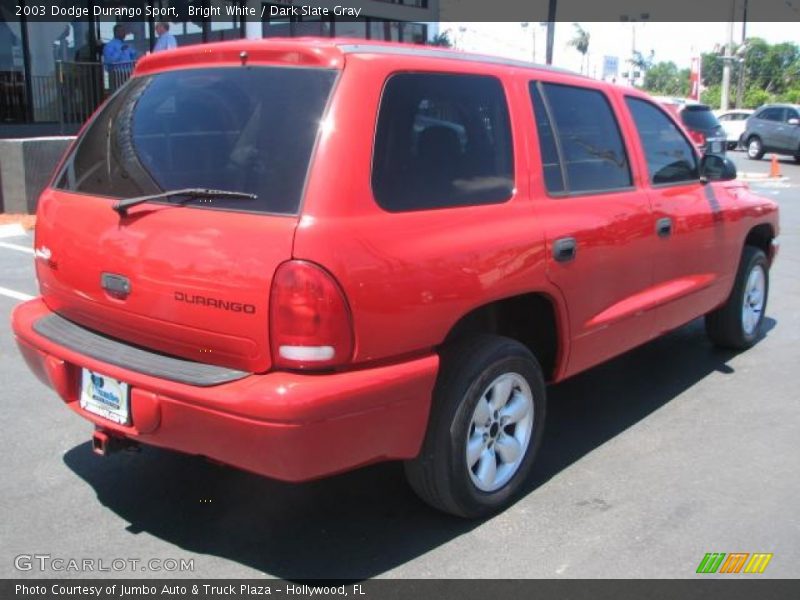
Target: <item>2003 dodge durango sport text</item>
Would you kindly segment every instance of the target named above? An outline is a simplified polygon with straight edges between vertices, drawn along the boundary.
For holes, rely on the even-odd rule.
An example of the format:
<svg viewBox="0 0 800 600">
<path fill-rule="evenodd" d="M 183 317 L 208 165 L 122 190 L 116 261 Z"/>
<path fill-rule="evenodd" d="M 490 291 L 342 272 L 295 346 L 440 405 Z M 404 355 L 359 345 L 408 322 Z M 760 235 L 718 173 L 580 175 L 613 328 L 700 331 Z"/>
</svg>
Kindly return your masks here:
<svg viewBox="0 0 800 600">
<path fill-rule="evenodd" d="M 133 78 L 90 119 L 40 198 L 35 236 L 36 267 L 41 296 L 17 307 L 11 318 L 19 347 L 33 373 L 56 390 L 67 406 L 95 425 L 94 448 L 100 454 L 127 444 L 144 443 L 198 455 L 289 482 L 313 479 L 383 460 L 404 459 L 409 483 L 426 502 L 449 513 L 472 518 L 507 507 L 531 471 L 543 433 L 547 382 L 558 382 L 705 314 L 707 334 L 717 345 L 744 350 L 759 338 L 767 300 L 769 269 L 777 251 L 778 213 L 775 202 L 753 195 L 724 156 L 700 156 L 681 125 L 643 93 L 556 70 L 449 51 L 385 43 L 307 39 L 228 42 L 149 55 L 138 63 Z"/>
</svg>

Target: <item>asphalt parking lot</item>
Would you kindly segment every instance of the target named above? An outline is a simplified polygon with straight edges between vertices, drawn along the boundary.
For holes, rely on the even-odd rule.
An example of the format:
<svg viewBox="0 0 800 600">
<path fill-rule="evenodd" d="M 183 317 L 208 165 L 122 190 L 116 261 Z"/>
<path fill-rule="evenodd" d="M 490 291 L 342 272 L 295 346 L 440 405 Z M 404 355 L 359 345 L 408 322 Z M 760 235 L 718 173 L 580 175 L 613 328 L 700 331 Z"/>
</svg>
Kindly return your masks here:
<svg viewBox="0 0 800 600">
<path fill-rule="evenodd" d="M 800 279 L 800 166 L 785 158 L 780 164 L 784 181 L 752 183 L 753 188 L 781 203 L 781 253 L 772 274 L 766 337 L 748 352 L 737 355 L 713 349 L 706 338 L 700 321 L 550 389 L 549 419 L 535 477 L 526 496 L 505 513 L 484 522 L 467 522 L 441 515 L 423 505 L 405 484 L 399 464 L 385 464 L 302 486 L 282 484 L 190 457 L 153 449 L 98 458 L 89 450 L 90 425 L 62 406 L 54 393 L 31 376 L 16 349 L 8 323 L 11 310 L 20 299 L 36 293 L 30 235 L 0 239 L 0 456 L 4 465 L 0 503 L 0 577 L 81 576 L 57 571 L 17 570 L 14 557 L 39 553 L 66 559 L 193 559 L 194 571 L 174 572 L 134 570 L 99 574 L 104 576 L 249 577 L 265 575 L 284 578 L 371 577 L 411 578 L 628 577 L 690 578 L 706 552 L 768 552 L 774 555 L 764 574 L 726 577 L 797 577 L 800 573 Z M 741 152 L 731 154 L 743 173 L 768 172 L 769 161 L 748 161 Z"/>
</svg>

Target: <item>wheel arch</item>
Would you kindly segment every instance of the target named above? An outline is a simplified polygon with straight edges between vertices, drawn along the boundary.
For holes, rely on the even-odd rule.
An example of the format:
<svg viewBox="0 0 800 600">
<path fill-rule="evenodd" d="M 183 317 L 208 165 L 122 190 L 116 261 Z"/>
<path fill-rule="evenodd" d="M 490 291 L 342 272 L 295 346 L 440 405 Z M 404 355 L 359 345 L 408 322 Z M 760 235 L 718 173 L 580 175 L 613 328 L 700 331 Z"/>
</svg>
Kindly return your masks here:
<svg viewBox="0 0 800 600">
<path fill-rule="evenodd" d="M 761 223 L 751 228 L 746 235 L 743 246 L 752 246 L 758 248 L 764 252 L 770 262 L 772 262 L 773 252 L 772 243 L 775 237 L 775 231 L 772 225 L 768 223 Z"/>
<path fill-rule="evenodd" d="M 542 292 L 530 292 L 493 301 L 473 309 L 461 317 L 451 328 L 443 341 L 445 345 L 467 336 L 487 333 L 505 336 L 520 342 L 532 352 L 539 362 L 547 382 L 556 380 L 565 365 L 567 352 L 566 319 L 554 297 Z"/>
</svg>

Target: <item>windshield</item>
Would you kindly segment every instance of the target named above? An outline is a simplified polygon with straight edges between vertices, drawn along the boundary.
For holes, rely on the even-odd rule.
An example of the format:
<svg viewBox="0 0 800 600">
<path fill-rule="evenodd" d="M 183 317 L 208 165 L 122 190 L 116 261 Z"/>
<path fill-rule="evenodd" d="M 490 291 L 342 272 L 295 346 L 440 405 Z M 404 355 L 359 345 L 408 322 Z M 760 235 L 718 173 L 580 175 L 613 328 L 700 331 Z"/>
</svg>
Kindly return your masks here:
<svg viewBox="0 0 800 600">
<path fill-rule="evenodd" d="M 84 133 L 67 161 L 56 183 L 57 189 L 115 198 L 127 198 L 150 195 L 181 188 L 210 188 L 256 194 L 257 200 L 228 198 L 204 207 L 290 214 L 298 211 L 305 178 L 320 122 L 336 75 L 334 70 L 278 67 L 232 67 L 172 71 L 132 79 L 101 111 Z"/>
<path fill-rule="evenodd" d="M 681 113 L 682 119 L 685 125 L 691 129 L 700 130 L 712 130 L 720 126 L 719 122 L 708 106 L 694 106 L 690 105 L 685 107 Z"/>
</svg>

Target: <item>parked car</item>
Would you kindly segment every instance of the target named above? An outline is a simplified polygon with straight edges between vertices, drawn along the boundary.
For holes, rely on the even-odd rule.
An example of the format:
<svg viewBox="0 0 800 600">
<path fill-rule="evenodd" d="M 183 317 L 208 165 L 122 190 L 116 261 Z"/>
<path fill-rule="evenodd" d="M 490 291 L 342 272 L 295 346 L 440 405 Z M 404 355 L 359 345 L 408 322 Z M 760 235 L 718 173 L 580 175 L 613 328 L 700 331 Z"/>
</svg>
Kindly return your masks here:
<svg viewBox="0 0 800 600">
<path fill-rule="evenodd" d="M 133 78 L 92 117 L 39 199 L 34 250 L 40 296 L 15 308 L 12 318 L 17 344 L 34 374 L 54 388 L 69 409 L 94 424 L 93 447 L 100 455 L 139 442 L 198 455 L 280 480 L 302 482 L 385 460 L 403 460 L 410 485 L 430 505 L 457 516 L 476 517 L 505 508 L 524 488 L 543 437 L 548 383 L 559 382 L 704 315 L 709 337 L 718 345 L 743 351 L 760 337 L 778 234 L 778 206 L 736 182 L 734 164 L 721 155 L 700 155 L 678 121 L 644 93 L 557 70 L 453 51 L 394 44 L 307 38 L 233 41 L 148 55 L 138 63 Z"/>
<path fill-rule="evenodd" d="M 755 160 L 761 159 L 766 152 L 793 156 L 796 162 L 800 163 L 800 105 L 784 104 L 769 104 L 761 107 L 747 120 L 743 138 L 746 145 L 748 157 Z"/>
<path fill-rule="evenodd" d="M 735 149 L 739 146 L 743 146 L 743 135 L 745 128 L 746 120 L 752 115 L 754 111 L 750 109 L 733 109 L 725 111 L 720 111 L 716 112 L 716 116 L 726 133 L 727 147 L 730 150 Z"/>
<path fill-rule="evenodd" d="M 708 153 L 724 154 L 728 146 L 726 133 L 709 106 L 687 99 L 668 97 L 655 97 L 658 101 L 680 119 L 693 141 L 701 152 Z"/>
</svg>

